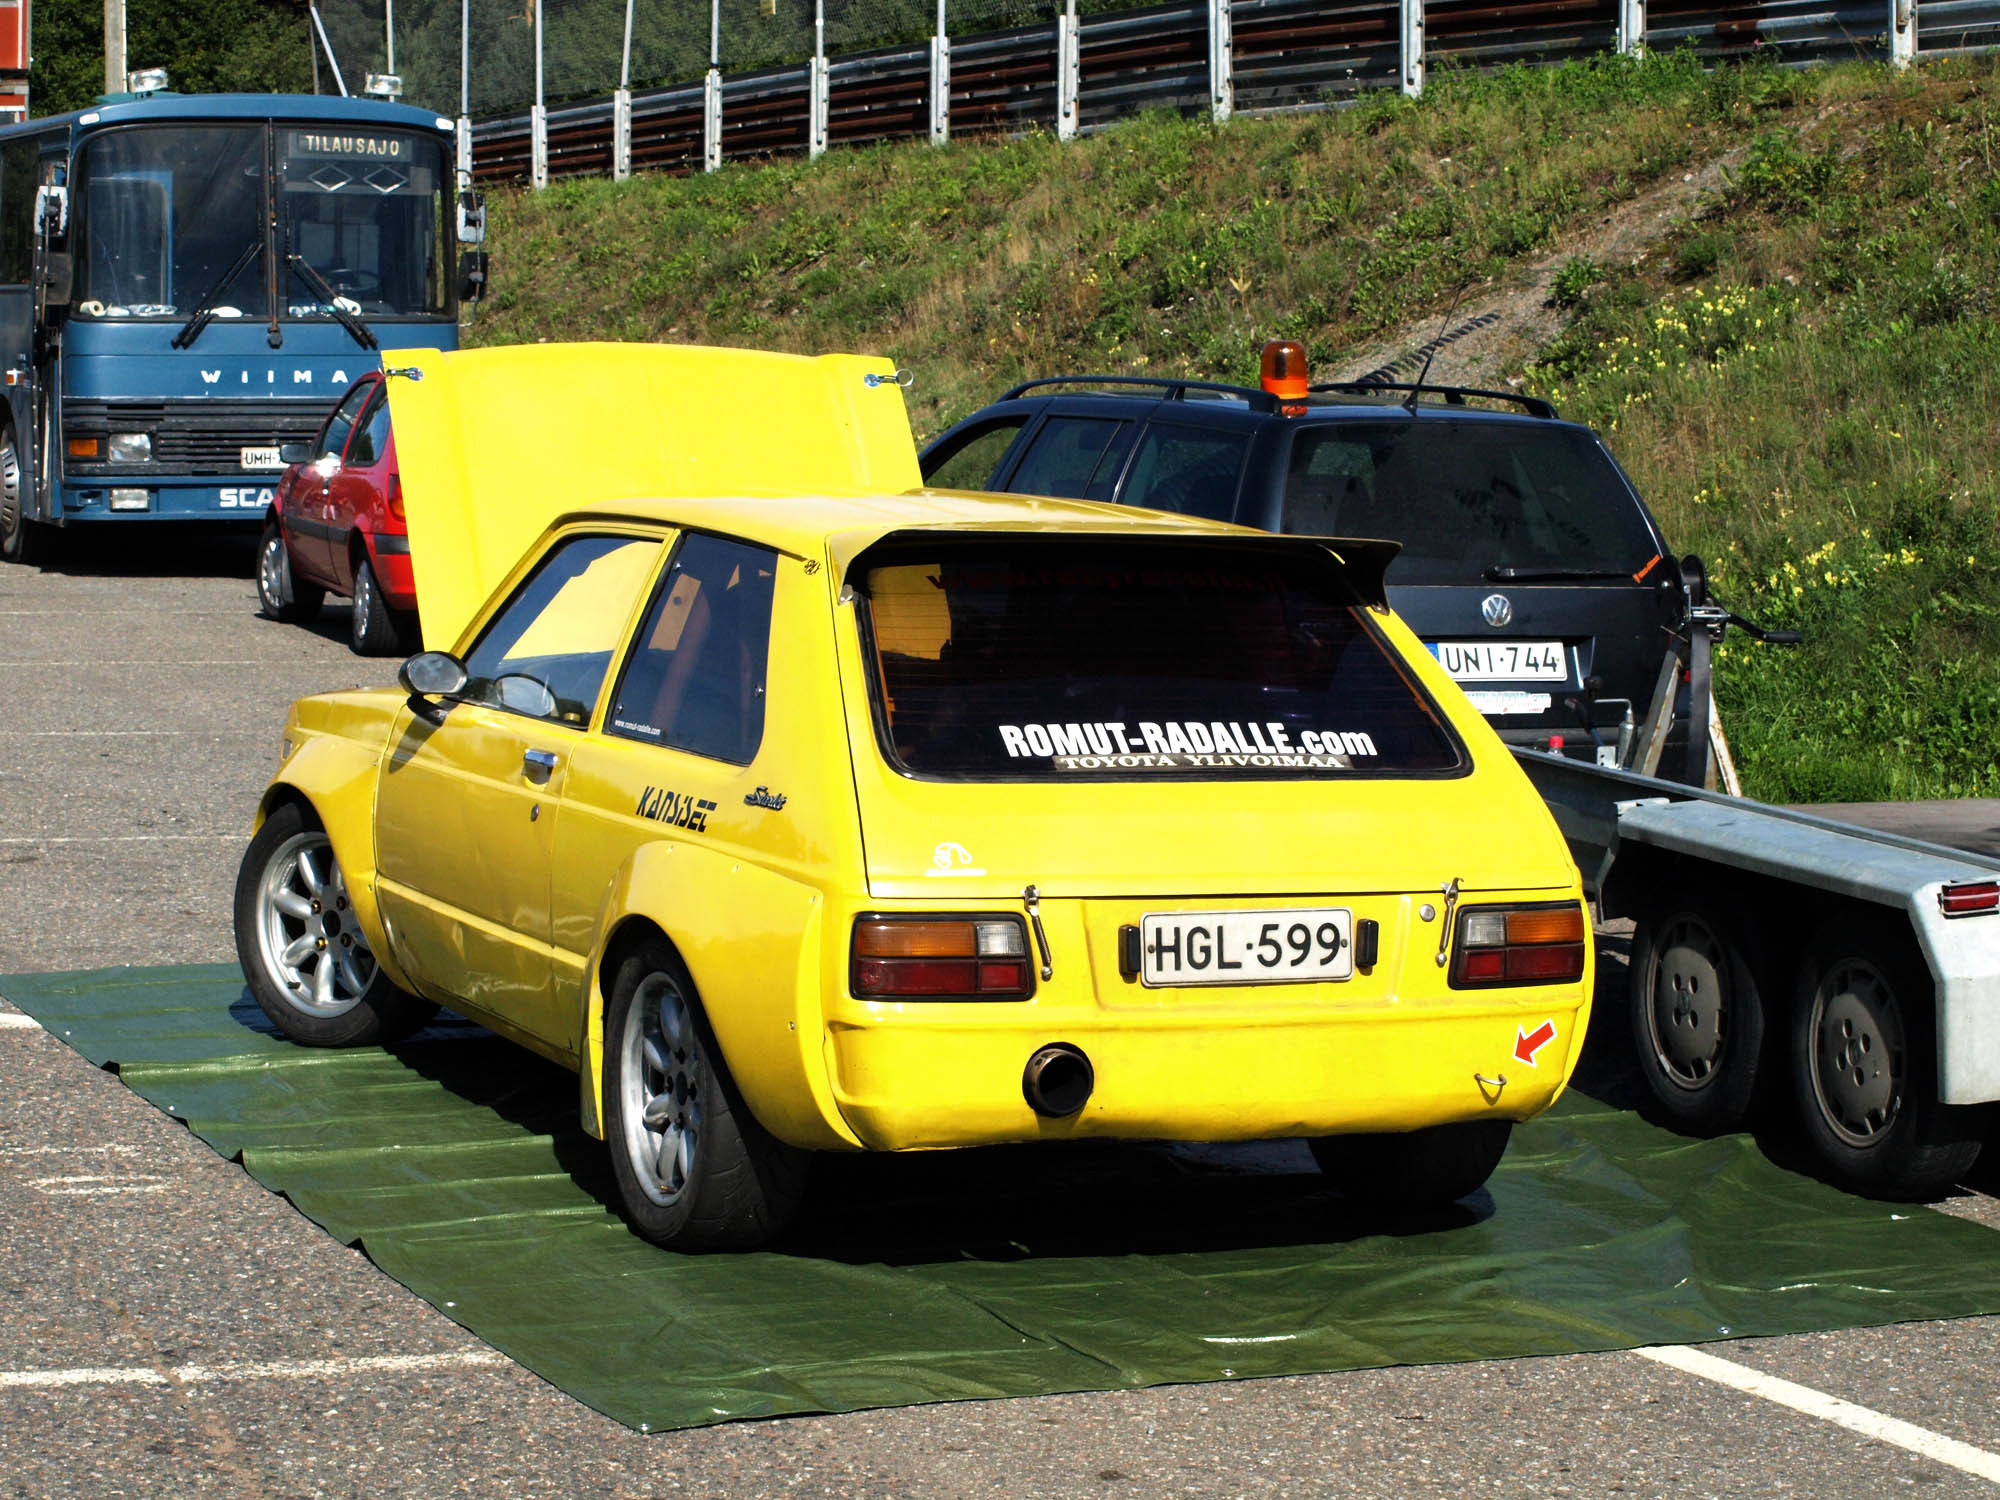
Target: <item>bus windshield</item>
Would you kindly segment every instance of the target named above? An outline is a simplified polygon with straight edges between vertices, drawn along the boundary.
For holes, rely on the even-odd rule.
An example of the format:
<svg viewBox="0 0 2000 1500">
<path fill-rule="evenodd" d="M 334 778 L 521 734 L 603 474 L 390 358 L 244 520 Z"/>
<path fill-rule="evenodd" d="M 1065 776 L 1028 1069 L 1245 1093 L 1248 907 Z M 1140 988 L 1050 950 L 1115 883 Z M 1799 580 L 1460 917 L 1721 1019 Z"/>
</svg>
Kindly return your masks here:
<svg viewBox="0 0 2000 1500">
<path fill-rule="evenodd" d="M 331 299 L 359 317 L 442 317 L 450 312 L 444 263 L 448 178 L 442 145 L 412 133 L 333 126 L 189 123 L 104 131 L 89 141 L 83 158 L 85 252 L 80 269 L 79 314 L 107 318 L 188 318 L 205 306 L 218 318 L 267 318 L 274 257 L 282 319 L 332 318 Z M 275 192 L 276 239 L 266 240 L 266 194 Z M 267 183 L 267 135 L 276 171 Z"/>
<path fill-rule="evenodd" d="M 302 256 L 327 286 L 363 317 L 441 315 L 447 311 L 443 262 L 447 177 L 441 144 L 402 132 L 284 125 L 277 128 L 280 253 Z M 287 267 L 284 313 L 291 317 L 330 316 L 315 280 Z"/>
<path fill-rule="evenodd" d="M 83 258 L 79 312 L 109 317 L 185 317 L 205 295 L 217 303 L 220 315 L 263 316 L 268 310 L 262 265 L 237 264 L 247 248 L 262 242 L 263 127 L 255 125 L 190 125 L 108 132 L 90 140 L 85 157 L 87 254 Z"/>
</svg>

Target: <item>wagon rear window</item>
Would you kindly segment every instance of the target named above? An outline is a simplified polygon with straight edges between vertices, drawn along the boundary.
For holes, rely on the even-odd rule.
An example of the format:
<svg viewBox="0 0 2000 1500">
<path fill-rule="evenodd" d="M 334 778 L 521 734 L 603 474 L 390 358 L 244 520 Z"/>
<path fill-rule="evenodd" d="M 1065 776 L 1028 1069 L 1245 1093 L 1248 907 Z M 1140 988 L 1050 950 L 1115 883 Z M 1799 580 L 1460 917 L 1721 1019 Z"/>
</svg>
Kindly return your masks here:
<svg viewBox="0 0 2000 1500">
<path fill-rule="evenodd" d="M 891 542 L 859 578 L 879 734 L 891 763 L 911 774 L 951 778 L 1054 779 L 1175 776 L 1214 779 L 1449 773 L 1462 766 L 1462 752 L 1440 715 L 1372 624 L 1335 556 L 1321 548 L 1024 538 Z"/>
</svg>

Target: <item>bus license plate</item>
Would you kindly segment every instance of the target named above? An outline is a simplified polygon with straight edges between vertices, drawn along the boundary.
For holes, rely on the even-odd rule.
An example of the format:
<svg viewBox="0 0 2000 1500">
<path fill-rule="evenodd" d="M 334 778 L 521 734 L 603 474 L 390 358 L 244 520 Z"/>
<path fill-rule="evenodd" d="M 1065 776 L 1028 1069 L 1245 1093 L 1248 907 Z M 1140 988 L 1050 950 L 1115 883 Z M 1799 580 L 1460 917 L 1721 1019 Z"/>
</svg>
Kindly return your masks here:
<svg viewBox="0 0 2000 1500">
<path fill-rule="evenodd" d="M 280 457 L 280 448 L 276 446 L 260 447 L 245 446 L 240 449 L 240 467 L 246 471 L 277 471 L 284 467 Z"/>
<path fill-rule="evenodd" d="M 1343 908 L 1276 909 L 1180 912 L 1143 915 L 1141 923 L 1141 979 L 1146 986 L 1201 986 L 1343 980 L 1353 975 L 1351 910 Z"/>
<path fill-rule="evenodd" d="M 1440 641 L 1427 643 L 1431 651 L 1452 677 L 1459 681 L 1568 681 L 1569 673 L 1566 651 L 1560 641 Z"/>
</svg>

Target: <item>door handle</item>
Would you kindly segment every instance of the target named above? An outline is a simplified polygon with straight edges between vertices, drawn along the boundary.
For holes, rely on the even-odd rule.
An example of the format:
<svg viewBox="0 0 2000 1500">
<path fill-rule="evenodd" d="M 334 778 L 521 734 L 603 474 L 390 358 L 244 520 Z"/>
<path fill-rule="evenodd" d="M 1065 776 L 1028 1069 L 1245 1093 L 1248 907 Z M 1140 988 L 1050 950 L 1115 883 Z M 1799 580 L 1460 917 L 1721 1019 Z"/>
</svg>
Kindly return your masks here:
<svg viewBox="0 0 2000 1500">
<path fill-rule="evenodd" d="M 555 752 L 537 749 L 529 749 L 523 752 L 523 764 L 524 774 L 531 780 L 539 784 L 546 781 L 557 766 L 558 758 Z"/>
</svg>

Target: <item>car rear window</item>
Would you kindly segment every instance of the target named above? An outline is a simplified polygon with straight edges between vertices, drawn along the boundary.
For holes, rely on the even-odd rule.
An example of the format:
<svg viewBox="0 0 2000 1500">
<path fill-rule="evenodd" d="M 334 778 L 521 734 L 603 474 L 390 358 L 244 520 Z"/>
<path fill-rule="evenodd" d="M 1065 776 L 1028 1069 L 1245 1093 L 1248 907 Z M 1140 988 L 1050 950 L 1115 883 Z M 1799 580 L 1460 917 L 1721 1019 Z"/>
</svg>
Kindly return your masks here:
<svg viewBox="0 0 2000 1500">
<path fill-rule="evenodd" d="M 1578 575 L 1631 575 L 1650 563 L 1657 548 L 1634 495 L 1603 447 L 1580 429 L 1540 424 L 1423 419 L 1381 422 L 1340 421 L 1299 429 L 1292 443 L 1281 529 L 1294 534 L 1382 537 L 1405 544 L 1389 575 L 1393 584 L 1477 582 L 1491 568 Z"/>
<path fill-rule="evenodd" d="M 1454 774 L 1466 764 L 1456 737 L 1373 623 L 1335 555 L 1318 547 L 1028 537 L 892 540 L 864 561 L 858 583 L 879 740 L 889 762 L 910 775 L 966 779 L 1295 778 Z"/>
</svg>

